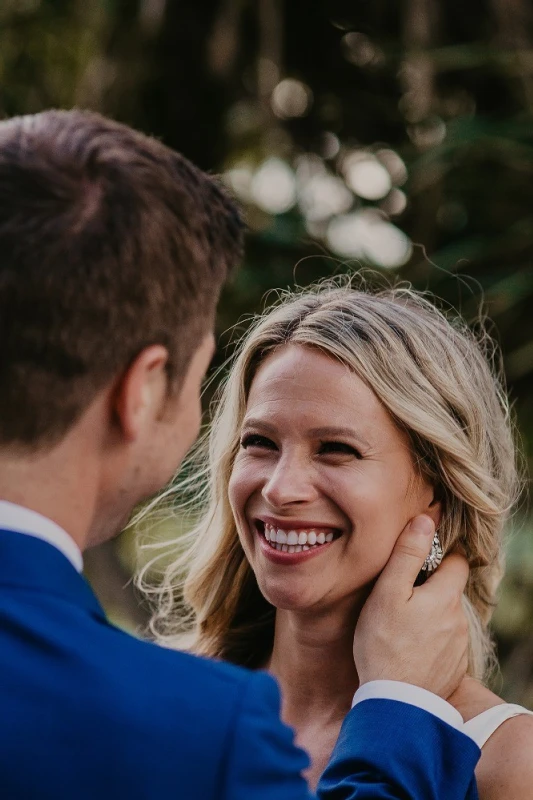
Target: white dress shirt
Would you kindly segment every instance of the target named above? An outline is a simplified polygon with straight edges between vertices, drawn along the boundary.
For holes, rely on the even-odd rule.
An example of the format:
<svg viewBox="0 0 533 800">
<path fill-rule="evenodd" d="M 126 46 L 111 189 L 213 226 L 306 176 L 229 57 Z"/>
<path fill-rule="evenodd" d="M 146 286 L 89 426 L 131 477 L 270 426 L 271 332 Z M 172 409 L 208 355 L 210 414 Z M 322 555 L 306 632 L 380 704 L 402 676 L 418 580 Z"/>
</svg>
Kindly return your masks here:
<svg viewBox="0 0 533 800">
<path fill-rule="evenodd" d="M 78 546 L 65 530 L 49 519 L 34 511 L 6 501 L 0 501 L 0 528 L 39 538 L 54 546 L 64 554 L 78 572 L 82 572 L 83 564 L 82 554 Z M 355 694 L 352 706 L 369 699 L 385 699 L 401 701 L 418 707 L 425 710 L 459 730 L 463 731 L 464 722 L 459 712 L 443 699 L 419 687 L 401 682 L 385 680 L 375 680 L 362 685 Z"/>
<path fill-rule="evenodd" d="M 0 501 L 0 529 L 10 530 L 42 539 L 60 550 L 80 573 L 83 568 L 83 561 L 82 554 L 78 546 L 65 530 L 51 520 L 37 512 L 7 501 Z"/>
</svg>

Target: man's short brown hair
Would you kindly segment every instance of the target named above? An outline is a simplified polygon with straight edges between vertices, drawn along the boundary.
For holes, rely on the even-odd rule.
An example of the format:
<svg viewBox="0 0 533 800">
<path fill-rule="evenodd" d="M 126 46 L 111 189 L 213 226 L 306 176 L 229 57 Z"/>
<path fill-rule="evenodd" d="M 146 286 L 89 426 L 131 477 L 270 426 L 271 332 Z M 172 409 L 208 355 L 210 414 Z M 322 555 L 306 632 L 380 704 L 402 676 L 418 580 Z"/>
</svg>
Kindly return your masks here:
<svg viewBox="0 0 533 800">
<path fill-rule="evenodd" d="M 59 440 L 103 387 L 130 364 L 142 349 L 158 342 L 170 350 L 170 374 L 177 384 L 197 346 L 212 324 L 219 292 L 228 272 L 242 255 L 242 225 L 238 210 L 217 183 L 177 153 L 155 140 L 92 112 L 75 111 L 50 111 L 0 122 L 0 443 L 35 447 Z"/>
</svg>

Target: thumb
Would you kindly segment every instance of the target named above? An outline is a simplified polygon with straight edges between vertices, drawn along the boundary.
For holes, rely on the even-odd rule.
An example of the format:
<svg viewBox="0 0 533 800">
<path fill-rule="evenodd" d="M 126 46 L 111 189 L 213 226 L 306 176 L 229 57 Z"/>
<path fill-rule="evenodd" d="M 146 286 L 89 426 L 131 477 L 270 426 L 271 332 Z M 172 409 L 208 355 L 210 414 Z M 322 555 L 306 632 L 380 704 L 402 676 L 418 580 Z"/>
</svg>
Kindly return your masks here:
<svg viewBox="0 0 533 800">
<path fill-rule="evenodd" d="M 415 517 L 408 523 L 400 535 L 389 559 L 377 582 L 391 591 L 410 597 L 413 590 L 413 586 L 426 558 L 430 551 L 435 530 L 434 521 L 428 516 L 423 514 Z"/>
</svg>

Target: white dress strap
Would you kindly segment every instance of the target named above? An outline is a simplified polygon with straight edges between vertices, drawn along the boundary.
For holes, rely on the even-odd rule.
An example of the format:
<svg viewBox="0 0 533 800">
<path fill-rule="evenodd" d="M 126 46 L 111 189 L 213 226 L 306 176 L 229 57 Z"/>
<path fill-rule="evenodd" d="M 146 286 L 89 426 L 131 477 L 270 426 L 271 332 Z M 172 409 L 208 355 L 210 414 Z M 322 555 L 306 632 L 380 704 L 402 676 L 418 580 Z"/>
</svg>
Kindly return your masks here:
<svg viewBox="0 0 533 800">
<path fill-rule="evenodd" d="M 474 740 L 478 745 L 481 748 L 500 726 L 507 720 L 519 715 L 533 715 L 533 712 L 521 706 L 513 704 L 501 704 L 491 708 L 467 721 L 464 725 L 464 732 Z"/>
</svg>

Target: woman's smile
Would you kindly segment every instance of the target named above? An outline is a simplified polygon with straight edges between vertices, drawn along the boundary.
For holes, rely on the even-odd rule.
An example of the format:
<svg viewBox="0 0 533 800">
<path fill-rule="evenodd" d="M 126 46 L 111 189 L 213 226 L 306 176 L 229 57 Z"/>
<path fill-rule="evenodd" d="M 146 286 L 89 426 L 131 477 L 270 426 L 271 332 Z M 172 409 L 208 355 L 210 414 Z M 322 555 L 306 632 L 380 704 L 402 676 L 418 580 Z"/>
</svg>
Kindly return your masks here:
<svg viewBox="0 0 533 800">
<path fill-rule="evenodd" d="M 342 531 L 335 526 L 295 520 L 277 520 L 272 517 L 263 517 L 253 521 L 255 526 L 263 554 L 273 562 L 282 565 L 292 565 L 301 563 L 318 554 L 326 551 L 331 543 L 342 535 Z"/>
</svg>

